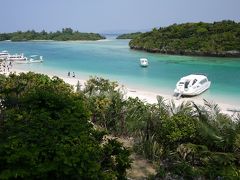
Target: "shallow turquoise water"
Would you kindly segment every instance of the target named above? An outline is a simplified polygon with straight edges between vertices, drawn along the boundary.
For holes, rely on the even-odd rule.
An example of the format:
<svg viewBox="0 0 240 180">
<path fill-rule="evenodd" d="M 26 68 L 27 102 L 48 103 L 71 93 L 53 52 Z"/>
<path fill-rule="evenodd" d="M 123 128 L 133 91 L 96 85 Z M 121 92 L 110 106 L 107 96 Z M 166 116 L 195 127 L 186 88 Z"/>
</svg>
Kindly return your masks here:
<svg viewBox="0 0 240 180">
<path fill-rule="evenodd" d="M 92 42 L 0 42 L 0 51 L 4 50 L 8 50 L 11 54 L 24 52 L 26 56 L 37 54 L 43 55 L 45 62 L 42 64 L 26 64 L 20 65 L 21 69 L 55 73 L 62 76 L 66 76 L 68 71 L 75 72 L 77 78 L 85 78 L 91 75 L 102 76 L 109 79 L 118 81 L 129 86 L 157 92 L 167 92 L 172 95 L 176 83 L 180 77 L 193 73 L 202 73 L 207 75 L 212 84 L 209 90 L 202 95 L 203 98 L 219 98 L 239 104 L 240 104 L 240 58 L 224 58 L 202 57 L 177 56 L 169 55 L 153 54 L 128 49 L 128 40 L 119 40 L 109 39 L 111 40 Z M 149 68 L 141 68 L 139 65 L 139 58 L 146 57 L 149 61 Z"/>
</svg>

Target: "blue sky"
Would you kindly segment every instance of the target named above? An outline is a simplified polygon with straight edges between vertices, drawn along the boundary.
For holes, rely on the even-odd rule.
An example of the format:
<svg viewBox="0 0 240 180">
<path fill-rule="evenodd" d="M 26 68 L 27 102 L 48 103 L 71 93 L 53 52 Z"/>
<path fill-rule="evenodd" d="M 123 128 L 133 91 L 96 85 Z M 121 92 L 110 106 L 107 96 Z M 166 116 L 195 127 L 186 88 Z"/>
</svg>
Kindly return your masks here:
<svg viewBox="0 0 240 180">
<path fill-rule="evenodd" d="M 98 32 L 103 33 L 110 32 L 146 30 L 151 29 L 154 27 L 166 26 L 174 23 L 195 22 L 203 21 L 204 22 L 209 22 L 218 21 L 226 19 L 234 20 L 238 22 L 240 21 L 240 0 L 1 0 L 1 8 L 0 13 L 1 21 L 0 32 L 13 32 L 19 30 L 31 30 L 42 31 L 40 30 L 53 31 L 60 30 L 65 27 L 69 27 L 82 32 Z"/>
</svg>

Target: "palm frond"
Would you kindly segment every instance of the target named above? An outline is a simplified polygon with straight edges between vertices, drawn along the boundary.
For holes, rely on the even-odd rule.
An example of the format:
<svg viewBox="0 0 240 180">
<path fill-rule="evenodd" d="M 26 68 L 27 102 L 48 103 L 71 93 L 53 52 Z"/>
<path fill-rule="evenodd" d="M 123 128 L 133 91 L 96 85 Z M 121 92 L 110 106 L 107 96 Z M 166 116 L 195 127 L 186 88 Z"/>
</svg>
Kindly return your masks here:
<svg viewBox="0 0 240 180">
<path fill-rule="evenodd" d="M 208 120 L 208 115 L 207 111 L 204 106 L 201 106 L 196 104 L 192 101 L 193 106 L 195 109 L 194 114 L 193 112 L 193 116 L 197 116 L 199 119 L 201 121 L 206 123 Z"/>
<path fill-rule="evenodd" d="M 217 116 L 220 112 L 221 110 L 219 106 L 219 105 L 214 102 L 210 102 L 205 99 L 202 100 L 204 100 L 204 104 L 208 109 L 210 114 L 212 114 L 213 118 Z"/>
<path fill-rule="evenodd" d="M 179 113 L 185 114 L 192 115 L 193 111 L 192 110 L 192 102 L 188 101 L 187 102 L 183 102 L 179 105 L 176 105 L 176 104 L 172 99 L 167 106 L 168 110 L 170 115 L 181 114 Z"/>
</svg>

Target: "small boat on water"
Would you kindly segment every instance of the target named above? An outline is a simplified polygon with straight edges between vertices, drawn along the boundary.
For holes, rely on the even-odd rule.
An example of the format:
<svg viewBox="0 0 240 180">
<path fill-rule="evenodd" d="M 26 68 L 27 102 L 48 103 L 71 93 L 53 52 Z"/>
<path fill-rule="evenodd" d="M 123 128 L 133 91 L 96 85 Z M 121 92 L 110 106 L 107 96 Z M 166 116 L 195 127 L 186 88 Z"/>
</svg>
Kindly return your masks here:
<svg viewBox="0 0 240 180">
<path fill-rule="evenodd" d="M 0 52 L 0 60 L 4 60 L 11 61 L 14 63 L 22 64 L 35 63 L 39 63 L 43 62 L 43 57 L 38 55 L 34 55 L 30 56 L 30 58 L 25 57 L 23 53 L 21 54 L 16 54 L 12 55 L 8 53 L 9 52 L 5 50 L 5 51 Z"/>
<path fill-rule="evenodd" d="M 30 56 L 29 62 L 32 63 L 39 63 L 43 62 L 43 56 L 35 55 L 31 55 L 33 56 Z"/>
<path fill-rule="evenodd" d="M 210 87 L 211 83 L 205 75 L 195 74 L 190 74 L 190 75 L 183 77 L 177 82 L 176 87 L 174 91 L 174 95 L 178 97 L 179 99 L 182 95 L 187 96 L 195 96 L 200 94 L 207 90 Z"/>
<path fill-rule="evenodd" d="M 5 51 L 1 51 L 0 54 L 0 60 L 2 60 L 7 59 L 7 58 L 10 54 L 9 55 L 8 51 L 4 50 Z"/>
<path fill-rule="evenodd" d="M 146 67 L 150 64 L 148 64 L 148 59 L 144 58 L 140 58 L 140 66 L 142 67 Z"/>
<path fill-rule="evenodd" d="M 6 59 L 6 60 L 11 61 L 27 61 L 27 57 L 25 57 L 23 53 L 21 54 L 9 55 Z"/>
</svg>

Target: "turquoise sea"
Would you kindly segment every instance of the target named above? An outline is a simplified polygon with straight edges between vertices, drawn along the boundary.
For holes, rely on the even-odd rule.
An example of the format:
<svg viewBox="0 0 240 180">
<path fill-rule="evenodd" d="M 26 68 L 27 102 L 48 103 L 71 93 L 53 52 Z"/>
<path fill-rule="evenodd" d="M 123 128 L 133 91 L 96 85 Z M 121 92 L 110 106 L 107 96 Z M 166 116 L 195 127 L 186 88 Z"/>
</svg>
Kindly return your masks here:
<svg viewBox="0 0 240 180">
<path fill-rule="evenodd" d="M 118 40 L 110 38 L 106 40 L 93 42 L 94 41 L 82 42 L 64 42 L 44 41 L 22 42 L 0 42 L 0 51 L 7 50 L 12 54 L 17 53 L 23 53 L 27 56 L 35 54 L 44 56 L 44 63 L 26 64 L 17 65 L 19 69 L 37 71 L 43 73 L 47 72 L 53 74 L 61 76 L 67 76 L 68 71 L 75 72 L 77 78 L 82 79 L 91 76 L 101 76 L 116 81 L 129 87 L 156 92 L 163 93 L 172 94 L 176 84 L 180 77 L 193 73 L 201 73 L 206 74 L 212 83 L 210 89 L 201 95 L 204 98 L 218 99 L 224 102 L 240 105 L 240 58 L 226 58 L 204 57 L 197 57 L 155 54 L 132 50 L 128 47 L 129 40 Z M 149 58 L 149 68 L 141 68 L 139 65 L 139 59 L 143 57 Z"/>
</svg>

